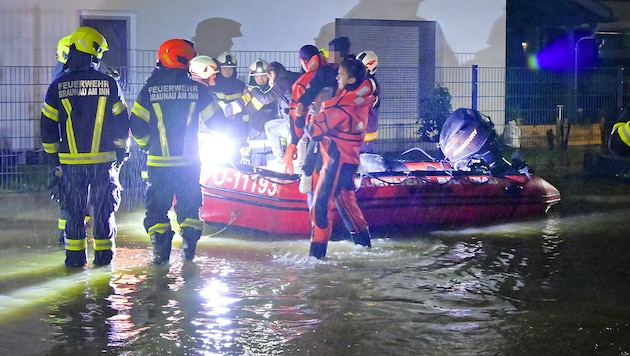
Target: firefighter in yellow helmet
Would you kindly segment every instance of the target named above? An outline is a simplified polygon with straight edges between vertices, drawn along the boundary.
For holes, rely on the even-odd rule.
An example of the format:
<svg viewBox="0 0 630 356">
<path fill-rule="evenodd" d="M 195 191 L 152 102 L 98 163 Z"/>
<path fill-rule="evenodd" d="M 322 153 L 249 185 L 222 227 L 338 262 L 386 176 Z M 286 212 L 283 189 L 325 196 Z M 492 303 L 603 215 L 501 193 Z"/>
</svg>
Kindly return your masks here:
<svg viewBox="0 0 630 356">
<path fill-rule="evenodd" d="M 98 31 L 90 27 L 79 27 L 71 35 L 67 61 L 65 65 L 67 72 L 53 81 L 47 91 L 40 120 L 42 145 L 61 173 L 63 196 L 61 209 L 67 211 L 66 237 L 64 242 L 66 251 L 65 265 L 72 267 L 81 267 L 87 263 L 85 224 L 85 214 L 89 191 L 93 205 L 94 265 L 107 265 L 111 263 L 114 253 L 114 240 L 117 232 L 114 214 L 120 204 L 120 186 L 118 182 L 119 169 L 126 156 L 126 149 L 129 127 L 127 106 L 122 92 L 115 79 L 95 69 L 107 48 L 107 41 Z"/>
<path fill-rule="evenodd" d="M 614 124 L 608 141 L 608 146 L 610 151 L 614 154 L 623 157 L 629 157 L 630 155 L 630 105 L 626 110 L 622 119 L 623 121 L 618 122 Z"/>
<path fill-rule="evenodd" d="M 69 55 L 70 44 L 71 34 L 62 38 L 58 41 L 56 55 L 57 62 L 55 67 L 53 71 L 53 79 L 56 79 L 63 71 Z"/>
</svg>

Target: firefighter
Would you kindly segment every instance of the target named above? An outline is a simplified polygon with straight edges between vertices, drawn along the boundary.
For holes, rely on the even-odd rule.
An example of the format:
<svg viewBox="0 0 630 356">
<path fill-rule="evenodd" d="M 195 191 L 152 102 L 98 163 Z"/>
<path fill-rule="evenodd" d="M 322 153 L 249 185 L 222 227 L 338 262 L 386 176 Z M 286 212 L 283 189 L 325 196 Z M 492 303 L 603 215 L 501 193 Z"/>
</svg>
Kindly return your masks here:
<svg viewBox="0 0 630 356">
<path fill-rule="evenodd" d="M 146 215 L 143 223 L 153 246 L 153 262 L 158 265 L 169 261 L 173 236 L 170 220 L 167 214 L 176 198 L 174 208 L 182 237 L 184 257 L 191 261 L 195 255 L 197 243 L 202 233 L 203 223 L 199 217 L 199 209 L 202 204 L 201 188 L 199 183 L 200 171 L 200 162 L 198 142 L 199 119 L 206 121 L 214 117 L 217 112 L 212 95 L 206 86 L 192 79 L 189 73 L 189 62 L 197 55 L 191 42 L 181 39 L 170 39 L 161 44 L 158 50 L 157 70 L 155 70 L 139 93 L 132 109 L 130 120 L 132 135 L 139 145 L 147 154 L 147 163 L 149 184 L 145 198 Z M 215 73 L 208 73 L 209 78 Z"/>
<path fill-rule="evenodd" d="M 59 40 L 57 46 L 56 58 L 57 62 L 55 67 L 53 71 L 53 80 L 60 76 L 64 70 L 64 66 L 66 63 L 68 58 L 71 35 L 67 35 Z"/>
<path fill-rule="evenodd" d="M 608 146 L 610 151 L 614 154 L 622 157 L 626 157 L 630 156 L 630 121 L 627 113 L 630 112 L 629 108 L 626 108 L 626 114 L 623 114 L 622 121 L 615 123 L 612 129 L 610 136 L 608 140 Z"/>
<path fill-rule="evenodd" d="M 111 263 L 114 252 L 114 240 L 117 232 L 114 214 L 120 203 L 120 185 L 118 181 L 119 170 L 125 158 L 129 126 L 127 106 L 121 90 L 116 80 L 98 70 L 104 52 L 108 49 L 106 39 L 92 27 L 79 27 L 71 35 L 68 58 L 65 66 L 67 72 L 52 82 L 47 91 L 41 117 L 41 137 L 45 150 L 51 157 L 62 180 L 62 193 L 61 209 L 68 213 L 65 242 L 66 255 L 65 264 L 71 267 L 81 267 L 87 264 L 85 224 L 85 213 L 89 194 L 93 205 L 94 265 L 107 265 Z"/>
<path fill-rule="evenodd" d="M 216 85 L 212 86 L 211 89 L 219 100 L 225 103 L 229 103 L 238 99 L 241 97 L 246 87 L 245 83 L 237 77 L 237 60 L 235 56 L 228 52 L 223 52 L 215 59 L 219 67 L 219 72 L 216 77 Z M 220 115 L 210 123 L 211 129 L 221 132 L 230 137 L 234 145 L 239 148 L 246 146 L 247 126 L 246 118 L 241 111 L 240 113 L 233 113 L 233 116 Z M 240 161 L 240 154 L 236 151 L 232 158 L 233 163 Z"/>
<path fill-rule="evenodd" d="M 357 59 L 362 61 L 366 68 L 368 73 L 368 77 L 372 80 L 375 86 L 373 94 L 375 98 L 375 102 L 370 109 L 368 119 L 366 134 L 364 141 L 360 149 L 360 153 L 372 153 L 372 144 L 378 137 L 378 119 L 380 104 L 381 103 L 379 98 L 380 92 L 380 86 L 379 86 L 375 76 L 378 65 L 378 57 L 375 52 L 369 50 L 358 53 L 356 57 Z"/>
<path fill-rule="evenodd" d="M 310 255 L 319 259 L 325 258 L 328 242 L 332 233 L 333 209 L 337 209 L 355 244 L 371 247 L 371 238 L 367 223 L 357 203 L 355 195 L 354 177 L 359 164 L 359 148 L 364 139 L 366 131 L 368 112 L 375 99 L 373 95 L 373 85 L 368 79 L 365 67 L 359 60 L 348 58 L 340 63 L 337 76 L 338 88 L 336 96 L 322 103 L 319 109 L 315 105 L 309 110 L 305 132 L 309 138 L 318 143 L 323 162 L 313 196 L 309 201 L 309 210 L 313 226 L 310 249 Z"/>
</svg>

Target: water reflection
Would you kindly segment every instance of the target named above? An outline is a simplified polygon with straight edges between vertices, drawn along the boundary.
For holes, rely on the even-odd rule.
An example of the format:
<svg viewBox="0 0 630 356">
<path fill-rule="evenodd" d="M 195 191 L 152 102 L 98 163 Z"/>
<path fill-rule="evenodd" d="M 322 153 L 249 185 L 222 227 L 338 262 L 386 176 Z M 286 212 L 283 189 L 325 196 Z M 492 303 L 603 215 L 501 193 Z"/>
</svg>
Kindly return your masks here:
<svg viewBox="0 0 630 356">
<path fill-rule="evenodd" d="M 50 226 L 31 233 L 27 248 L 15 241 L 5 242 L 0 257 L 0 354 L 44 355 L 91 354 L 138 355 L 170 354 L 181 355 L 297 355 L 432 354 L 436 355 L 501 354 L 629 354 L 630 310 L 626 307 L 630 243 L 624 227 L 630 210 L 623 204 L 624 198 L 611 199 L 609 209 L 601 194 L 563 195 L 567 205 L 541 219 L 466 229 L 453 229 L 402 237 L 382 231 L 370 250 L 356 247 L 348 241 L 332 242 L 325 263 L 307 258 L 308 240 L 249 236 L 227 232 L 200 240 L 196 261 L 187 263 L 181 256 L 181 239 L 176 239 L 170 265 L 152 266 L 150 245 L 141 227 L 142 213 L 136 211 L 119 213 L 119 239 L 115 262 L 111 267 L 70 270 L 63 267 L 63 251 L 57 246 L 53 212 Z M 612 191 L 616 194 L 625 188 L 616 186 Z"/>
</svg>

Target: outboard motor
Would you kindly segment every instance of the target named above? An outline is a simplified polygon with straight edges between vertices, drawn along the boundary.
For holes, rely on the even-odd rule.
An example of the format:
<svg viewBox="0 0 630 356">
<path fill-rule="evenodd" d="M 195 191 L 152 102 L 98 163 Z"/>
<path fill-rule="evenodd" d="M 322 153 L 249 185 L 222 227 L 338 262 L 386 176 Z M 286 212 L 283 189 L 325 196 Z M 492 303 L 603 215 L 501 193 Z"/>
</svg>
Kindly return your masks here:
<svg viewBox="0 0 630 356">
<path fill-rule="evenodd" d="M 459 108 L 450 114 L 444 122 L 439 139 L 439 145 L 444 156 L 450 161 L 454 168 L 459 170 L 478 171 L 485 166 L 495 175 L 505 175 L 511 168 L 510 164 L 504 159 L 500 150 L 500 142 L 493 125 L 489 118 L 482 116 L 478 111 L 466 108 Z"/>
</svg>

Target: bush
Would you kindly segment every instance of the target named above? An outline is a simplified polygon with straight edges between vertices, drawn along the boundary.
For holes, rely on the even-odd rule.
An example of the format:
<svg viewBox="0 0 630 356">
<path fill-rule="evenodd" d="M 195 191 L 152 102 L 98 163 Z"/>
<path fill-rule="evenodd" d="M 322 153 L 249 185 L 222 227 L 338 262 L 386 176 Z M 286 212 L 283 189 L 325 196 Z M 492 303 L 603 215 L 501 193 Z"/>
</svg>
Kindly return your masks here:
<svg viewBox="0 0 630 356">
<path fill-rule="evenodd" d="M 420 126 L 416 133 L 421 136 L 421 140 L 429 142 L 437 142 L 439 138 L 439 133 L 445 120 L 452 111 L 451 102 L 451 95 L 448 88 L 438 85 L 425 97 L 420 99 L 418 111 L 420 117 L 415 123 L 420 125 Z"/>
</svg>

